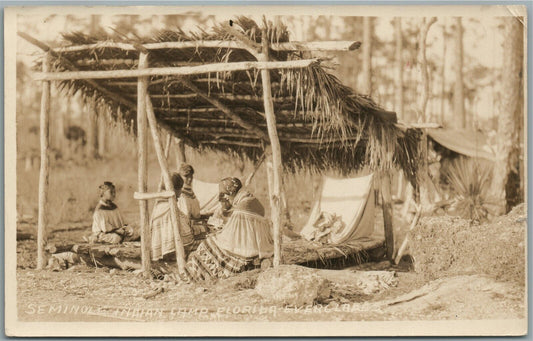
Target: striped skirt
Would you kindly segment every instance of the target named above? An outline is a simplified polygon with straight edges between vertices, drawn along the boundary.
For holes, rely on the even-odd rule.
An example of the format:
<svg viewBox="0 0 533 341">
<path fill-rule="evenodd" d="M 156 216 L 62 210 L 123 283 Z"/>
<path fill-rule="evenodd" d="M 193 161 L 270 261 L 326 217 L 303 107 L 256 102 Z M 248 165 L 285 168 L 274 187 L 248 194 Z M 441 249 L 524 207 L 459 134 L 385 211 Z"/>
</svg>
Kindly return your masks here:
<svg viewBox="0 0 533 341">
<path fill-rule="evenodd" d="M 232 254 L 219 248 L 212 236 L 209 236 L 201 242 L 196 250 L 190 254 L 186 264 L 185 273 L 179 275 L 181 280 L 188 282 L 199 281 L 222 278 L 227 278 L 246 270 L 253 262 L 253 258 L 243 258 Z"/>
</svg>

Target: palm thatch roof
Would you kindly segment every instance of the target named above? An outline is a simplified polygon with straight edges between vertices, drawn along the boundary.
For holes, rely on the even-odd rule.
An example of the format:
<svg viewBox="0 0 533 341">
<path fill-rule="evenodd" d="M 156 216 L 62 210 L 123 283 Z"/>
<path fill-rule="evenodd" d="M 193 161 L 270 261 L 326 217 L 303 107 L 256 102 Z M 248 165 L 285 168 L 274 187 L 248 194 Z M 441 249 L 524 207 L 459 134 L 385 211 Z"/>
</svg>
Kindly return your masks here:
<svg viewBox="0 0 533 341">
<path fill-rule="evenodd" d="M 369 98 L 358 94 L 330 74 L 324 60 L 317 60 L 307 67 L 298 69 L 270 69 L 273 100 L 284 166 L 289 172 L 304 168 L 313 171 L 335 170 L 346 174 L 367 165 L 376 170 L 385 170 L 400 166 L 413 181 L 416 168 L 418 133 L 411 129 L 400 129 L 397 125 L 395 113 L 385 111 Z M 233 153 L 258 161 L 268 143 L 260 70 L 214 72 L 184 76 L 151 76 L 148 89 L 157 119 L 163 128 L 198 150 L 215 150 Z M 150 68 L 192 66 L 216 63 L 228 63 L 258 61 L 248 46 L 260 46 L 263 33 L 271 44 L 289 42 L 289 33 L 285 25 L 263 21 L 262 28 L 255 22 L 246 18 L 239 18 L 230 25 L 220 24 L 207 31 L 187 33 L 179 29 L 155 32 L 151 37 L 127 38 L 118 34 L 109 35 L 102 33 L 90 35 L 80 32 L 64 34 L 64 41 L 52 56 L 52 71 L 58 72 L 76 69 L 82 71 L 137 69 L 140 51 L 149 52 L 149 64 Z M 60 87 L 71 92 L 81 91 L 86 98 L 96 97 L 99 103 L 110 108 L 115 120 L 135 130 L 136 119 L 137 81 L 134 77 L 121 79 L 73 80 L 60 81 Z M 272 60 L 283 61 L 301 60 L 312 57 L 309 51 L 272 49 L 268 52 Z M 165 42 L 193 42 L 189 47 L 179 48 L 163 47 L 147 50 L 143 47 Z M 193 43 L 211 41 L 245 42 L 245 45 L 205 47 Z M 130 44 L 126 48 L 117 43 Z M 82 45 L 91 47 L 75 48 Z"/>
</svg>

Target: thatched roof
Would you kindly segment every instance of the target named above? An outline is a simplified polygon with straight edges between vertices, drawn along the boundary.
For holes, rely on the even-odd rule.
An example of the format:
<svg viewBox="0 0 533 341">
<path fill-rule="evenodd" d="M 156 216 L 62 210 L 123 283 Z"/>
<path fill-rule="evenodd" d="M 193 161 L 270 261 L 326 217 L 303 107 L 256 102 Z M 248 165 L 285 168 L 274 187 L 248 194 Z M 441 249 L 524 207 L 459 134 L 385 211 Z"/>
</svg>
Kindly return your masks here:
<svg viewBox="0 0 533 341">
<path fill-rule="evenodd" d="M 323 61 L 318 60 L 307 67 L 299 69 L 276 69 L 270 71 L 274 106 L 281 146 L 283 163 L 287 170 L 292 171 L 303 168 L 313 171 L 335 170 L 347 173 L 367 165 L 376 170 L 382 170 L 400 166 L 411 179 L 415 172 L 418 135 L 414 130 L 397 128 L 395 114 L 382 109 L 369 98 L 355 93 L 327 71 Z M 252 160 L 259 160 L 268 141 L 257 132 L 267 133 L 260 70 L 249 71 L 215 72 L 184 77 L 168 76 L 151 76 L 148 89 L 158 121 L 164 128 L 190 145 L 201 150 L 219 150 L 247 156 Z M 260 46 L 262 32 L 261 27 L 249 19 L 239 18 L 231 25 L 221 25 L 200 33 L 186 33 L 180 30 L 169 30 L 157 32 L 150 37 L 131 40 L 117 34 L 112 36 L 104 34 L 88 35 L 81 32 L 65 34 L 62 47 L 96 44 L 89 48 L 61 48 L 52 59 L 52 72 L 72 70 L 72 65 L 83 71 L 137 69 L 141 45 L 165 42 L 238 41 L 244 36 Z M 119 79 L 77 80 L 61 81 L 60 86 L 71 91 L 81 91 L 85 97 L 96 96 L 99 103 L 111 107 L 115 120 L 135 128 L 137 85 L 136 78 Z M 233 47 L 193 47 L 184 48 L 161 48 L 149 50 L 149 67 L 192 66 L 214 63 L 226 63 L 256 61 L 256 57 L 245 48 Z M 284 25 L 263 22 L 270 43 L 289 42 L 289 33 Z M 282 51 L 270 50 L 269 55 L 277 61 L 299 60 L 312 57 L 308 51 Z M 138 49 L 121 48 L 111 44 L 119 42 L 137 46 Z M 240 118 L 239 123 L 227 115 L 228 110 Z"/>
</svg>

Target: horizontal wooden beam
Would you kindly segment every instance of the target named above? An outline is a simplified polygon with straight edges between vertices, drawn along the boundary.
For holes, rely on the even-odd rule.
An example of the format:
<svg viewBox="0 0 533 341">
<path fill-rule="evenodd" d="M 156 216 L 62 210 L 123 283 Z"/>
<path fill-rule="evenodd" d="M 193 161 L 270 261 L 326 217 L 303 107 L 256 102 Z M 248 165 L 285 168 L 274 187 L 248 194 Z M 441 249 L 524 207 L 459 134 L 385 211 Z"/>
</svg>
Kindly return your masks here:
<svg viewBox="0 0 533 341">
<path fill-rule="evenodd" d="M 209 73 L 218 72 L 226 72 L 259 69 L 264 69 L 268 70 L 277 69 L 304 68 L 319 62 L 317 58 L 300 60 L 273 62 L 250 62 L 220 63 L 208 64 L 200 66 L 182 67 L 149 68 L 143 69 L 121 70 L 99 71 L 53 72 L 38 72 L 34 74 L 34 80 L 46 80 L 50 81 L 80 79 L 102 79 L 125 78 L 153 76 L 177 75 L 182 76 Z"/>
<path fill-rule="evenodd" d="M 355 41 L 326 41 L 304 42 L 296 42 L 292 42 L 282 43 L 284 51 L 352 51 L 356 50 L 361 46 L 361 42 Z M 275 48 L 276 43 L 269 46 L 271 49 L 281 51 L 281 50 Z"/>
<path fill-rule="evenodd" d="M 65 67 L 70 70 L 76 72 L 78 69 L 71 61 L 61 56 L 56 53 L 46 44 L 22 32 L 18 32 L 18 35 L 27 41 L 36 46 L 40 48 L 44 51 L 49 52 L 55 57 L 60 58 L 63 62 Z M 90 85 L 95 89 L 99 91 L 103 94 L 125 106 L 132 110 L 136 110 L 136 103 L 133 102 L 109 90 L 92 80 L 85 80 L 86 83 Z M 135 87 L 137 84 L 135 81 Z"/>
<path fill-rule="evenodd" d="M 220 117 L 217 114 L 217 117 L 187 117 L 183 116 L 175 117 L 166 117 L 165 120 L 175 121 L 179 122 L 180 121 L 184 123 L 192 123 L 223 124 L 237 124 L 230 119 L 224 116 Z M 281 122 L 277 121 L 276 124 L 278 127 L 287 128 L 306 128 L 311 129 L 316 125 L 310 122 L 306 123 L 302 122 Z M 256 122 L 255 124 L 259 126 L 266 126 L 266 122 Z"/>
<path fill-rule="evenodd" d="M 209 97 L 215 97 L 220 99 L 237 100 L 260 101 L 262 102 L 263 100 L 260 96 L 244 95 L 235 95 L 227 93 L 218 93 L 210 92 Z M 151 95 L 151 98 L 158 99 L 162 99 L 160 98 L 167 99 L 167 98 L 174 99 L 191 99 L 203 97 L 195 93 L 188 94 L 159 94 Z M 280 102 L 295 101 L 295 97 L 289 96 L 287 97 L 278 97 L 272 98 L 276 102 Z"/>
<path fill-rule="evenodd" d="M 161 192 L 150 193 L 146 192 L 144 193 L 138 192 L 134 192 L 134 199 L 139 200 L 163 199 L 167 199 L 172 197 L 176 195 L 174 191 L 163 191 Z"/>
<path fill-rule="evenodd" d="M 131 66 L 137 66 L 138 64 L 138 60 L 136 59 L 81 59 L 81 60 L 74 61 L 77 66 L 88 66 L 101 65 L 112 66 L 120 64 L 123 64 Z"/>
<path fill-rule="evenodd" d="M 218 139 L 216 140 L 210 141 L 206 141 L 199 143 L 202 145 L 208 144 L 219 145 L 233 145 L 245 147 L 259 148 L 262 149 L 264 145 L 265 144 L 258 143 L 239 141 L 235 141 L 222 139 Z"/>
<path fill-rule="evenodd" d="M 128 58 L 120 59 L 89 59 L 85 58 L 80 60 L 75 61 L 75 64 L 79 66 L 91 66 L 98 65 L 113 66 L 121 64 L 132 66 L 138 66 L 138 59 L 126 59 Z M 206 65 L 202 62 L 188 62 L 182 61 L 184 62 L 168 62 L 168 66 L 191 66 Z"/>
<path fill-rule="evenodd" d="M 339 142 L 341 143 L 349 141 L 362 140 L 362 138 L 357 136 L 335 137 L 321 137 L 307 133 L 292 133 L 285 131 L 279 131 L 278 134 L 281 141 L 300 143 L 321 144 L 327 144 Z M 258 136 L 252 134 L 248 134 L 245 130 L 233 127 L 187 127 L 180 130 L 182 134 L 191 133 L 210 135 L 215 136 L 215 138 L 229 137 L 247 139 L 259 139 Z"/>
<path fill-rule="evenodd" d="M 139 51 L 140 47 L 148 50 L 167 49 L 204 48 L 248 49 L 249 48 L 239 41 L 202 40 L 197 41 L 167 42 L 143 44 L 142 45 L 107 41 L 94 44 L 89 44 L 54 48 L 53 51 L 61 53 L 72 52 L 105 48 L 115 48 L 130 51 Z M 351 51 L 356 50 L 360 47 L 361 43 L 356 41 L 326 41 L 304 42 L 295 41 L 293 42 L 272 43 L 270 46 L 271 49 L 277 51 L 297 51 L 301 50 L 310 51 Z"/>
<path fill-rule="evenodd" d="M 241 82 L 243 81 L 238 82 L 226 81 L 221 79 L 217 79 L 213 77 L 208 77 L 204 78 L 197 78 L 190 80 L 196 83 L 209 83 L 214 85 L 219 84 L 230 87 L 237 86 L 243 86 L 251 88 L 253 84 L 249 81 Z M 138 82 L 134 81 L 116 81 L 112 80 L 105 83 L 106 85 L 119 86 L 127 86 L 136 87 Z M 149 85 L 154 85 L 162 83 L 169 82 L 176 80 L 178 77 L 166 77 L 155 81 L 151 81 Z M 279 82 L 273 82 L 272 85 L 273 88 L 279 88 L 280 84 Z M 261 84 L 257 83 L 255 86 L 256 88 L 260 88 Z"/>
<path fill-rule="evenodd" d="M 180 108 L 156 107 L 155 110 L 162 112 L 176 113 L 180 114 L 199 113 L 218 113 L 223 112 L 218 108 L 214 107 L 192 108 Z M 233 111 L 234 110 L 238 112 L 244 111 L 257 114 L 264 118 L 265 114 L 264 113 L 245 106 L 240 107 L 233 107 Z M 292 115 L 299 114 L 303 115 L 304 110 L 299 110 L 295 112 L 294 110 L 277 110 L 276 113 L 278 115 Z M 174 116 L 168 116 L 167 119 L 173 119 Z M 358 125 L 354 123 L 354 124 L 357 129 Z M 311 111 L 306 113 L 311 114 Z"/>
<path fill-rule="evenodd" d="M 409 128 L 427 129 L 436 128 L 440 128 L 443 126 L 437 123 L 425 123 L 421 122 L 423 123 L 405 123 L 405 125 Z"/>
</svg>

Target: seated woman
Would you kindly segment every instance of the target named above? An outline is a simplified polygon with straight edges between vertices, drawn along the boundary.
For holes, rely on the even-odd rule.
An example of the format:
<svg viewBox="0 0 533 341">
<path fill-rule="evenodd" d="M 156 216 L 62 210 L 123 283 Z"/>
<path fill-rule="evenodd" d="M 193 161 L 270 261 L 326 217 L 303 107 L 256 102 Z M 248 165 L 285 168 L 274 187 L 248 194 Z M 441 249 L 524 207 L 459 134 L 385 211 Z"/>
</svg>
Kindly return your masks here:
<svg viewBox="0 0 533 341">
<path fill-rule="evenodd" d="M 160 199 L 155 202 L 150 220 L 150 225 L 152 233 L 152 259 L 155 261 L 165 258 L 169 258 L 176 253 L 175 242 L 169 202 L 168 199 Z M 185 214 L 178 209 L 179 228 L 181 239 L 185 249 L 186 254 L 194 248 L 194 240 L 192 230 L 189 223 L 189 220 Z M 179 174 L 173 173 L 171 178 L 177 200 L 180 197 L 183 185 L 183 179 Z"/>
<path fill-rule="evenodd" d="M 226 278 L 236 273 L 244 271 L 254 260 L 271 257 L 273 253 L 273 241 L 270 222 L 264 216 L 264 207 L 251 193 L 243 189 L 240 180 L 236 178 L 224 178 L 220 184 L 220 199 L 223 207 L 231 208 L 231 214 L 221 231 L 213 235 L 208 236 L 198 247 L 196 251 L 190 254 L 187 262 L 185 280 L 203 280 L 211 278 Z"/>
<path fill-rule="evenodd" d="M 183 189 L 182 187 L 181 195 L 178 199 L 178 206 L 181 211 L 187 216 L 192 219 L 200 219 L 200 206 L 199 202 L 194 193 L 192 189 L 192 185 L 194 170 L 192 166 L 186 163 L 182 163 L 179 170 L 179 174 L 182 178 L 184 182 Z"/>
<path fill-rule="evenodd" d="M 121 243 L 125 237 L 130 236 L 132 231 L 124 224 L 122 216 L 117 206 L 113 201 L 116 195 L 116 190 L 114 184 L 107 181 L 99 186 L 100 196 L 100 200 L 96 207 L 93 215 L 92 234 L 89 238 L 89 242 L 116 244 Z"/>
</svg>

